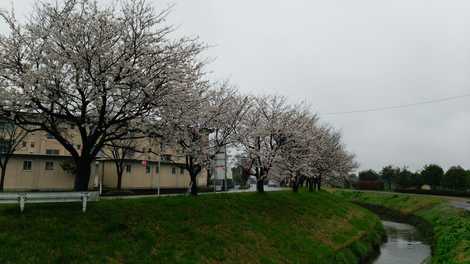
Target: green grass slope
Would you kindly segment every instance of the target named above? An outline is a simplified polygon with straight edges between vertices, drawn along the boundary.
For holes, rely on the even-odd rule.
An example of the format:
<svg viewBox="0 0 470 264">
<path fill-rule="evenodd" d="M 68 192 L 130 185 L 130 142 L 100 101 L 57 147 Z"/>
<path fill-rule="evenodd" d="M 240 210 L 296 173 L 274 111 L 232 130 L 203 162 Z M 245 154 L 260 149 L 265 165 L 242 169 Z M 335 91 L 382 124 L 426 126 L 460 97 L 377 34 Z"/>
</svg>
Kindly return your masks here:
<svg viewBox="0 0 470 264">
<path fill-rule="evenodd" d="M 430 224 L 433 230 L 433 254 L 432 263 L 470 263 L 470 212 L 458 209 L 452 207 L 444 200 L 440 198 L 399 194 L 391 194 L 364 192 L 359 192 L 337 191 L 336 194 L 349 200 L 372 205 L 380 206 L 394 210 L 404 216 L 416 216 Z"/>
<path fill-rule="evenodd" d="M 379 243 L 383 234 L 383 229 L 377 217 L 366 210 L 325 192 L 315 193 L 302 193 L 280 192 L 263 194 L 249 193 L 241 194 L 207 195 L 196 197 L 173 197 L 157 199 L 149 198 L 144 199 L 103 201 L 90 204 L 87 214 L 81 213 L 79 204 L 57 204 L 27 205 L 24 214 L 19 214 L 16 206 L 0 206 L 0 263 L 277 263 L 354 263 L 371 251 L 371 245 Z"/>
</svg>

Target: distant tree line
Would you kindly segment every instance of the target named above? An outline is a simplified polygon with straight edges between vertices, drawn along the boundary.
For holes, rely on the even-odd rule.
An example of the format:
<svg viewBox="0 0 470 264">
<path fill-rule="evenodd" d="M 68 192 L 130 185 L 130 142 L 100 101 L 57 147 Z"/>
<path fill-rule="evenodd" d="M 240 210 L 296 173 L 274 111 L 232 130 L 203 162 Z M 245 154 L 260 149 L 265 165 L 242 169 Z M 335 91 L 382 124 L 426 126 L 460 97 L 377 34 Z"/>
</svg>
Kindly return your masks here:
<svg viewBox="0 0 470 264">
<path fill-rule="evenodd" d="M 390 190 L 419 190 L 442 191 L 453 191 L 466 192 L 470 190 L 470 170 L 467 170 L 460 166 L 452 166 L 446 171 L 438 165 L 434 164 L 430 164 L 425 166 L 422 170 L 414 172 L 405 167 L 401 168 L 393 166 L 386 166 L 379 172 L 372 170 L 367 170 L 359 172 L 358 175 L 350 175 L 354 183 L 354 187 L 361 189 Z"/>
</svg>

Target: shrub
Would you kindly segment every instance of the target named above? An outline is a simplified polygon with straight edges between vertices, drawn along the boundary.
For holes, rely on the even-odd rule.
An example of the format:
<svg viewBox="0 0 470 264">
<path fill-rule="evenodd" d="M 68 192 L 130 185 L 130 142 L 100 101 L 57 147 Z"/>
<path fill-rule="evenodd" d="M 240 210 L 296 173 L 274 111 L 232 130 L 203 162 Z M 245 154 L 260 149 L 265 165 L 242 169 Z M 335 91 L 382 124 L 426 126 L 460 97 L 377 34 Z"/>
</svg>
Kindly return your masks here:
<svg viewBox="0 0 470 264">
<path fill-rule="evenodd" d="M 377 180 L 375 181 L 369 181 L 361 180 L 354 184 L 354 186 L 356 189 L 365 190 L 384 190 L 384 182 L 382 181 Z"/>
<path fill-rule="evenodd" d="M 363 171 L 359 173 L 359 180 L 362 181 L 375 181 L 379 180 L 379 176 L 378 173 L 373 170 L 366 170 L 368 171 Z"/>
<path fill-rule="evenodd" d="M 422 179 L 424 184 L 426 184 L 430 185 L 433 190 L 438 186 L 439 186 L 441 182 L 444 175 L 444 171 L 443 170 L 440 166 L 433 164 L 424 167 L 423 171 L 421 173 Z"/>
<path fill-rule="evenodd" d="M 442 177 L 441 185 L 446 188 L 454 190 L 464 190 L 468 189 L 469 182 L 468 177 L 468 173 L 462 167 L 458 166 L 453 166 L 445 173 L 443 179 Z"/>
</svg>

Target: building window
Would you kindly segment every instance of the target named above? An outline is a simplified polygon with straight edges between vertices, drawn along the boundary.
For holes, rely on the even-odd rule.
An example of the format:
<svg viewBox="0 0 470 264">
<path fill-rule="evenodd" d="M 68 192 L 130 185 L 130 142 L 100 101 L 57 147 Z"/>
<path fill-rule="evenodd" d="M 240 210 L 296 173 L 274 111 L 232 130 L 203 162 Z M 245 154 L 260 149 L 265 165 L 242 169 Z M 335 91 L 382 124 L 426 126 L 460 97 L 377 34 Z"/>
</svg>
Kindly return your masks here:
<svg viewBox="0 0 470 264">
<path fill-rule="evenodd" d="M 151 165 L 149 164 L 147 164 L 146 169 L 146 173 L 149 174 L 151 173 Z"/>
<path fill-rule="evenodd" d="M 184 174 L 184 168 L 182 166 L 180 169 L 180 174 Z"/>
<path fill-rule="evenodd" d="M 27 146 L 27 142 L 23 141 L 22 143 L 22 147 L 25 148 Z"/>
<path fill-rule="evenodd" d="M 31 142 L 31 146 L 30 144 L 31 148 L 35 148 L 35 143 L 33 142 Z"/>
<path fill-rule="evenodd" d="M 172 174 L 175 175 L 176 175 L 176 168 L 174 167 L 172 167 Z"/>
<path fill-rule="evenodd" d="M 129 164 L 127 165 L 126 166 L 126 172 L 128 173 L 132 172 L 131 171 L 132 166 Z"/>
<path fill-rule="evenodd" d="M 45 170 L 54 170 L 54 163 L 50 161 L 46 161 L 45 166 Z"/>
<path fill-rule="evenodd" d="M 55 137 L 50 133 L 48 133 L 47 136 L 48 139 L 54 139 Z"/>
<path fill-rule="evenodd" d="M 30 160 L 25 160 L 23 164 L 23 170 L 27 171 L 31 171 L 32 169 L 32 161 Z"/>
<path fill-rule="evenodd" d="M 46 154 L 49 155 L 59 155 L 59 150 L 55 149 L 46 149 Z"/>
</svg>

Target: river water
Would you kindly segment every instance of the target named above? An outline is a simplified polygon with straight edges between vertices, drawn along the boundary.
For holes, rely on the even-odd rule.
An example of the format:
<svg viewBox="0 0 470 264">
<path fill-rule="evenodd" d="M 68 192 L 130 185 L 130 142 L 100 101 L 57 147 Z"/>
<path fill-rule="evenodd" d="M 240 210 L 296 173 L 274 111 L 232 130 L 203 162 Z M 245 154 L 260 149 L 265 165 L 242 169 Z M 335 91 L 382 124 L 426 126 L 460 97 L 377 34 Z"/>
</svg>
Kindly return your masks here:
<svg viewBox="0 0 470 264">
<path fill-rule="evenodd" d="M 382 245 L 380 254 L 376 260 L 372 263 L 379 264 L 417 264 L 426 263 L 429 261 L 431 254 L 431 250 L 430 245 L 426 244 L 425 239 L 421 233 L 413 226 L 408 224 L 389 221 L 382 221 L 387 234 L 387 242 Z"/>
</svg>

